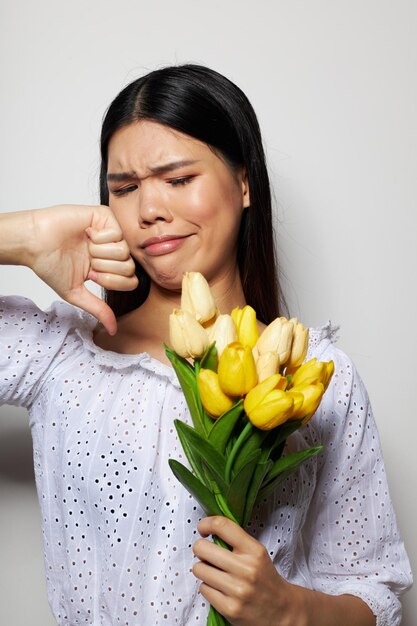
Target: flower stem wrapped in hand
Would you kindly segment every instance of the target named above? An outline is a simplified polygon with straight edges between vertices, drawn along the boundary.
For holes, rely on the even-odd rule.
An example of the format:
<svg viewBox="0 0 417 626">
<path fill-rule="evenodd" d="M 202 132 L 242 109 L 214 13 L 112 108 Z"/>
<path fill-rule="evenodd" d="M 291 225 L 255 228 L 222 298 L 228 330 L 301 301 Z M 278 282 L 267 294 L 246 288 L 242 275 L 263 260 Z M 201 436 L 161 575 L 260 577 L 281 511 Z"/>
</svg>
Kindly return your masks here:
<svg viewBox="0 0 417 626">
<path fill-rule="evenodd" d="M 176 372 L 191 414 L 192 426 L 179 420 L 174 421 L 177 432 L 189 464 L 188 468 L 172 458 L 168 461 L 174 474 L 199 503 L 207 515 L 223 515 L 244 527 L 249 523 L 254 505 L 269 494 L 305 461 L 321 451 L 322 445 L 283 455 L 286 439 L 313 416 L 332 377 L 334 366 L 332 361 L 325 363 L 313 359 L 304 364 L 308 345 L 308 329 L 295 319 L 277 318 L 259 335 L 255 311 L 250 306 L 234 309 L 230 315 L 219 315 L 208 284 L 200 273 L 184 274 L 181 308 L 170 315 L 170 334 L 172 349 L 166 346 L 166 353 Z M 227 621 L 211 606 L 207 626 L 227 626 Z M 227 549 L 226 545 L 214 536 L 215 542 Z"/>
</svg>

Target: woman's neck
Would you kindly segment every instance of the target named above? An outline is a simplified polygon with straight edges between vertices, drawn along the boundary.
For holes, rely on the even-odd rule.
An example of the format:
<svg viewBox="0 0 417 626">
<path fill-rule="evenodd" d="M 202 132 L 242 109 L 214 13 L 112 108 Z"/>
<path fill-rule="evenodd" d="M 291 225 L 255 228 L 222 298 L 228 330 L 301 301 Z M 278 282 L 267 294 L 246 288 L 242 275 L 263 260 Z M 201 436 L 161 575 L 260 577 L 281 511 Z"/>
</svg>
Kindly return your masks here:
<svg viewBox="0 0 417 626">
<path fill-rule="evenodd" d="M 168 363 L 163 346 L 164 342 L 169 345 L 169 316 L 174 308 L 180 308 L 181 295 L 179 291 L 165 290 L 152 282 L 149 294 L 145 302 L 137 309 L 121 317 L 118 322 L 118 333 L 112 338 L 103 331 L 96 331 L 94 339 L 97 345 L 105 349 L 128 354 L 146 352 L 163 362 Z M 234 275 L 226 275 L 211 283 L 210 286 L 220 313 L 230 313 L 233 308 L 245 306 L 245 300 L 239 275 L 237 271 Z"/>
</svg>

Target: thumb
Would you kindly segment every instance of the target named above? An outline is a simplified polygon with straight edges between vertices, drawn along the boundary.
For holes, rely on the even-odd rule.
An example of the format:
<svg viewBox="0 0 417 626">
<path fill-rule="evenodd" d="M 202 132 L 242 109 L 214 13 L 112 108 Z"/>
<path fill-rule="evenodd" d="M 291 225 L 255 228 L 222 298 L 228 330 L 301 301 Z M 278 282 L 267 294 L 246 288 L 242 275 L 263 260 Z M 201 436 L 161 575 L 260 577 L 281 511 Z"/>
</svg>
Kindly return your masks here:
<svg viewBox="0 0 417 626">
<path fill-rule="evenodd" d="M 70 303 L 81 308 L 95 317 L 104 327 L 111 336 L 115 335 L 117 331 L 117 321 L 114 313 L 110 307 L 101 299 L 92 293 L 83 285 L 78 288 L 71 291 L 71 294 L 68 294 L 65 299 Z"/>
</svg>

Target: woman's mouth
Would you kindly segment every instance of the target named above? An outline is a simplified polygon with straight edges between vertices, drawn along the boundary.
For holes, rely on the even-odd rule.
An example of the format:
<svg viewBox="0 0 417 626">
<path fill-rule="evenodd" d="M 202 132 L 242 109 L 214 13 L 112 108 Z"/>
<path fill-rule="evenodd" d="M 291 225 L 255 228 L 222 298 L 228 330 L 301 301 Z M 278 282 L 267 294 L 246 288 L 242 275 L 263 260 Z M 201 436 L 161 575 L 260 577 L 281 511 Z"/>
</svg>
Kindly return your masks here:
<svg viewBox="0 0 417 626">
<path fill-rule="evenodd" d="M 160 235 L 162 236 L 153 237 L 146 240 L 141 246 L 147 255 L 152 256 L 158 256 L 168 254 L 176 250 L 183 245 L 184 241 L 188 238 L 188 235 Z"/>
</svg>

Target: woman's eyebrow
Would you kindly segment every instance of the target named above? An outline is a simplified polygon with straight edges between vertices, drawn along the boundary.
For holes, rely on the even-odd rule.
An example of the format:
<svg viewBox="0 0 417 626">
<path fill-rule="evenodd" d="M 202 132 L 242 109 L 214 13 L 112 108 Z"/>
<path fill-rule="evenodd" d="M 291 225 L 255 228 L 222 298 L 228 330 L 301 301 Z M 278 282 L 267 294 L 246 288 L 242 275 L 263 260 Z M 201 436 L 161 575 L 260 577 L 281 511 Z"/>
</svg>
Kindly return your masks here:
<svg viewBox="0 0 417 626">
<path fill-rule="evenodd" d="M 162 174 L 167 173 L 186 166 L 192 165 L 198 162 L 198 160 L 183 159 L 183 160 L 174 161 L 164 164 L 147 168 L 153 174 Z M 135 172 L 131 171 L 132 172 L 127 172 L 107 173 L 107 182 L 123 182 L 127 180 L 131 180 L 133 178 L 140 180 L 140 178 Z"/>
</svg>

